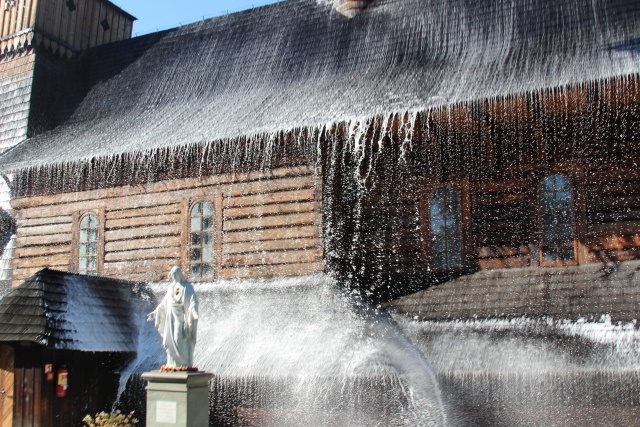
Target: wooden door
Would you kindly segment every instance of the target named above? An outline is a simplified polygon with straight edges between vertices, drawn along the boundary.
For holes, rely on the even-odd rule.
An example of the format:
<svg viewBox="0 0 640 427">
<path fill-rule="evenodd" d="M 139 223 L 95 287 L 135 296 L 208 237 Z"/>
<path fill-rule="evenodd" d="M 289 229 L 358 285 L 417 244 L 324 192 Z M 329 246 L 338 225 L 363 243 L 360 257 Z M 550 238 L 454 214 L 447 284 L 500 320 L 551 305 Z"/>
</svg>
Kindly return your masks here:
<svg viewBox="0 0 640 427">
<path fill-rule="evenodd" d="M 13 419 L 14 373 L 14 352 L 11 346 L 4 344 L 0 344 L 0 427 L 11 427 Z"/>
</svg>

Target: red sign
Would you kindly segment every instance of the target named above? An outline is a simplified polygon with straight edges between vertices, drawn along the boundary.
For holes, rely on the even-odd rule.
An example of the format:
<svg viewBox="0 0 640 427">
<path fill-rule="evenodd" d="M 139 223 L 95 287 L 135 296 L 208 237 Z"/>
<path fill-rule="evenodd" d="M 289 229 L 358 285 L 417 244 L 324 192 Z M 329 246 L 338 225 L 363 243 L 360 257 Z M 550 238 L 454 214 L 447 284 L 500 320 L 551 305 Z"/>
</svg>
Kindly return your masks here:
<svg viewBox="0 0 640 427">
<path fill-rule="evenodd" d="M 46 382 L 52 382 L 54 378 L 53 367 L 53 365 L 51 364 L 45 364 L 44 370 Z"/>
<path fill-rule="evenodd" d="M 56 397 L 64 397 L 67 395 L 68 381 L 68 370 L 65 368 L 60 368 L 57 373 L 56 390 Z"/>
</svg>

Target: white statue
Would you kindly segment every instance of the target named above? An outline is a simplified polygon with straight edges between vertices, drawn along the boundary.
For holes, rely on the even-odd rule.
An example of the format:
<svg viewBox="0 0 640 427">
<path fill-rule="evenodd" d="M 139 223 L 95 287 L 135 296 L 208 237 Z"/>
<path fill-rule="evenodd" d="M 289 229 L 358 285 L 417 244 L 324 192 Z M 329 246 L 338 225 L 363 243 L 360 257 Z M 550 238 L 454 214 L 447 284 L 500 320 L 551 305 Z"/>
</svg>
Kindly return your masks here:
<svg viewBox="0 0 640 427">
<path fill-rule="evenodd" d="M 148 315 L 147 319 L 154 322 L 162 338 L 162 342 L 167 354 L 166 368 L 189 368 L 193 366 L 193 355 L 196 342 L 196 337 L 198 317 L 198 301 L 192 286 L 185 277 L 179 267 L 173 267 L 170 272 L 169 277 L 172 281 L 164 298 L 154 311 Z"/>
</svg>

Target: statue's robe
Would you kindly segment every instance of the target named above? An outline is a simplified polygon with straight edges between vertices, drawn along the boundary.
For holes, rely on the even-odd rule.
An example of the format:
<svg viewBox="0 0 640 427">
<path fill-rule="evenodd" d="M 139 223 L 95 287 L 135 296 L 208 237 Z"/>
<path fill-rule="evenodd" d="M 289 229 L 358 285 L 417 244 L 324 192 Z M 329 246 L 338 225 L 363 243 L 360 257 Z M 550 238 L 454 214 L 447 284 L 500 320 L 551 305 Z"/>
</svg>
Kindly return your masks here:
<svg viewBox="0 0 640 427">
<path fill-rule="evenodd" d="M 192 367 L 196 338 L 198 315 L 198 303 L 192 285 L 186 280 L 182 283 L 175 281 L 169 286 L 166 295 L 153 313 L 155 325 L 162 337 L 162 342 L 167 354 L 167 367 Z"/>
</svg>

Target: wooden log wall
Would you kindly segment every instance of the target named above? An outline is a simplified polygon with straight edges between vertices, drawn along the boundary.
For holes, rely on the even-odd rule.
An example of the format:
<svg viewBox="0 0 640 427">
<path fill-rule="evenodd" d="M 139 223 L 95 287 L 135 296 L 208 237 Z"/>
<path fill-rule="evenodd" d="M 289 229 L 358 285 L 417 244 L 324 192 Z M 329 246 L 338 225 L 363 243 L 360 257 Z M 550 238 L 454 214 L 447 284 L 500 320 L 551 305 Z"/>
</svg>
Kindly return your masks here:
<svg viewBox="0 0 640 427">
<path fill-rule="evenodd" d="M 73 241 L 79 215 L 89 211 L 104 219 L 102 275 L 134 280 L 153 281 L 164 280 L 171 266 L 180 265 L 187 271 L 188 239 L 187 220 L 192 202 L 209 200 L 216 213 L 217 274 L 221 278 L 240 278 L 305 275 L 323 270 L 322 225 L 318 178 L 310 166 L 277 169 L 268 172 L 213 176 L 200 179 L 187 179 L 168 181 L 133 187 L 121 187 L 77 193 L 16 199 L 11 202 L 17 216 L 18 226 L 14 263 L 14 286 L 44 267 L 73 271 L 75 267 Z"/>
</svg>

